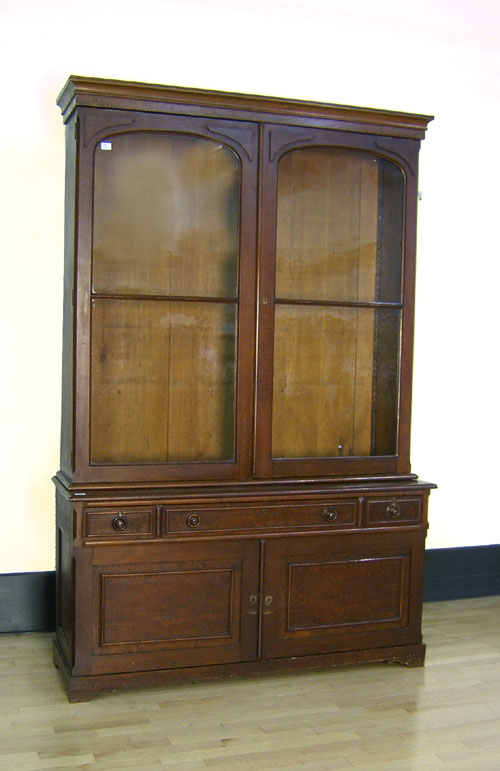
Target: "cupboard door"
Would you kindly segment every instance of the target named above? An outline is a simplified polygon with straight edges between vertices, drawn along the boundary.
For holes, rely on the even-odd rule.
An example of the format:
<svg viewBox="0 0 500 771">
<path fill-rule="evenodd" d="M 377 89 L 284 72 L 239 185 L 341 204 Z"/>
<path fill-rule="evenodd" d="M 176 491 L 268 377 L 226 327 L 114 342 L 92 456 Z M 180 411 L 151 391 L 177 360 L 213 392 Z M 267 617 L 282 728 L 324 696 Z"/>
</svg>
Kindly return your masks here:
<svg viewBox="0 0 500 771">
<path fill-rule="evenodd" d="M 77 583 L 91 587 L 91 603 L 83 603 L 77 619 L 79 646 L 76 669 L 86 674 L 96 674 L 218 664 L 255 659 L 257 647 L 257 616 L 254 600 L 258 593 L 259 544 L 255 541 L 228 541 L 222 543 L 156 544 L 121 547 L 97 547 L 80 551 L 77 561 Z"/>
<path fill-rule="evenodd" d="M 250 124 L 170 116 L 121 114 L 118 119 L 114 111 L 88 111 L 80 144 L 80 173 L 82 178 L 79 229 L 79 278 L 77 350 L 77 427 L 76 465 L 83 479 L 201 479 L 247 476 L 250 467 L 253 378 L 248 376 L 254 360 L 254 304 L 256 204 L 248 192 L 256 185 L 257 129 Z"/>
<path fill-rule="evenodd" d="M 266 566 L 264 580 L 264 595 L 262 652 L 265 658 L 282 657 L 413 644 L 421 641 L 420 631 L 421 579 L 424 540 L 422 534 L 398 533 L 394 535 L 378 534 L 328 535 L 298 539 L 279 539 L 266 544 Z"/>
<path fill-rule="evenodd" d="M 412 316 L 411 302 L 406 302 L 402 292 L 403 267 L 411 284 L 413 254 L 411 238 L 403 228 L 409 202 L 406 156 L 411 151 L 396 140 L 384 140 L 388 147 L 382 155 L 380 144 L 371 137 L 354 139 L 336 131 L 291 129 L 283 130 L 268 126 L 264 136 L 263 207 L 267 212 L 276 201 L 276 218 L 266 217 L 262 224 L 259 328 L 257 424 L 255 473 L 260 476 L 368 473 L 391 473 L 406 469 L 407 414 L 401 410 L 407 405 L 411 348 L 406 332 Z"/>
</svg>

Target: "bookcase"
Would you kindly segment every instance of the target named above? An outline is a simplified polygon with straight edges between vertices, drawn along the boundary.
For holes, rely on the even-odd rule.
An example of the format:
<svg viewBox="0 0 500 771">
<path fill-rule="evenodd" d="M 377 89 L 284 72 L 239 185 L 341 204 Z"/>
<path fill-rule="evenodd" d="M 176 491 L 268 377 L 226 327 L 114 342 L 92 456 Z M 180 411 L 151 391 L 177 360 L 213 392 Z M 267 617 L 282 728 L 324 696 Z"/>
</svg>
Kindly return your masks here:
<svg viewBox="0 0 500 771">
<path fill-rule="evenodd" d="M 58 99 L 66 126 L 66 197 L 61 468 L 55 477 L 57 512 L 57 631 L 54 652 L 71 700 L 78 701 L 112 688 L 378 661 L 423 664 L 425 649 L 421 635 L 423 560 L 429 491 L 435 486 L 412 474 L 409 463 L 418 153 L 430 116 L 74 76 L 69 79 Z"/>
</svg>

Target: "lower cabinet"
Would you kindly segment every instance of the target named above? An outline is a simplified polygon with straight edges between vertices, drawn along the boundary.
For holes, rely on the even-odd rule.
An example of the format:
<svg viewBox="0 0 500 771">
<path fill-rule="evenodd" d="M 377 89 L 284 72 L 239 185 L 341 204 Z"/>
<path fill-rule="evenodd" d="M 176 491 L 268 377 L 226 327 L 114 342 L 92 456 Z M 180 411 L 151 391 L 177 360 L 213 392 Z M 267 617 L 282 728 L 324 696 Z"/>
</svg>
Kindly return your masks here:
<svg viewBox="0 0 500 771">
<path fill-rule="evenodd" d="M 346 494 L 331 498 L 276 500 L 265 503 L 254 500 L 236 504 L 224 499 L 190 506 L 188 502 L 73 501 L 58 491 L 58 613 L 55 659 L 62 672 L 71 701 L 88 699 L 95 692 L 112 688 L 388 660 L 413 665 L 423 664 L 425 649 L 421 637 L 423 569 L 429 485 L 417 483 L 404 489 L 373 490 L 372 495 Z"/>
<path fill-rule="evenodd" d="M 177 669 L 206 668 L 223 665 L 274 660 L 420 644 L 421 570 L 423 555 L 423 535 L 419 532 L 382 533 L 378 532 L 247 539 L 193 540 L 189 542 L 87 546 L 76 552 L 75 584 L 80 595 L 75 618 L 75 659 L 72 675 L 76 682 L 80 677 L 128 674 Z M 98 677 L 92 687 L 99 688 Z"/>
</svg>

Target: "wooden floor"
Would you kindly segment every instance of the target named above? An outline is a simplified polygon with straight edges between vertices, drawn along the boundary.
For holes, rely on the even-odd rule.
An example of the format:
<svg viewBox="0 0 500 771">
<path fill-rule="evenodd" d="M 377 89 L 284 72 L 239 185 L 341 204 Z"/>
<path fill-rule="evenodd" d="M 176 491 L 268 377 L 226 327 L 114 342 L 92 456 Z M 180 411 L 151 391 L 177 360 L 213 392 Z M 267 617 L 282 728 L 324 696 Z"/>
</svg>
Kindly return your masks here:
<svg viewBox="0 0 500 771">
<path fill-rule="evenodd" d="M 9 771 L 45 769 L 141 770 L 168 768 L 173 771 L 289 769 L 331 771 L 336 769 L 395 770 L 499 771 L 500 767 L 500 596 L 425 605 L 424 629 L 428 650 L 426 668 L 407 669 L 397 665 L 371 665 L 321 672 L 273 676 L 236 681 L 145 689 L 103 694 L 88 703 L 69 705 L 51 658 L 51 635 L 39 634 L 0 636 L 0 769 Z"/>
</svg>

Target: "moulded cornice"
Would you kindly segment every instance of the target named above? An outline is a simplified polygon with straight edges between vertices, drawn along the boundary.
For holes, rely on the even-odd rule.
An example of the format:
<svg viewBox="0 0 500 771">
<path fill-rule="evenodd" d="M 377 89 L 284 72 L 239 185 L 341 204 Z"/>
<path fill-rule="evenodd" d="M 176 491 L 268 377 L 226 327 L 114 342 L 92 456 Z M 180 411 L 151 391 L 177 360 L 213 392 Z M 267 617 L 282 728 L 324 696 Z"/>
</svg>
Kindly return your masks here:
<svg viewBox="0 0 500 771">
<path fill-rule="evenodd" d="M 367 133 L 374 133 L 418 139 L 422 139 L 431 116 L 367 108 L 244 94 L 180 87 L 76 76 L 70 76 L 57 101 L 66 122 L 77 106 L 97 107 L 195 115 L 214 115 L 235 119 L 280 122 L 286 119 L 287 124 L 306 125 Z"/>
</svg>

